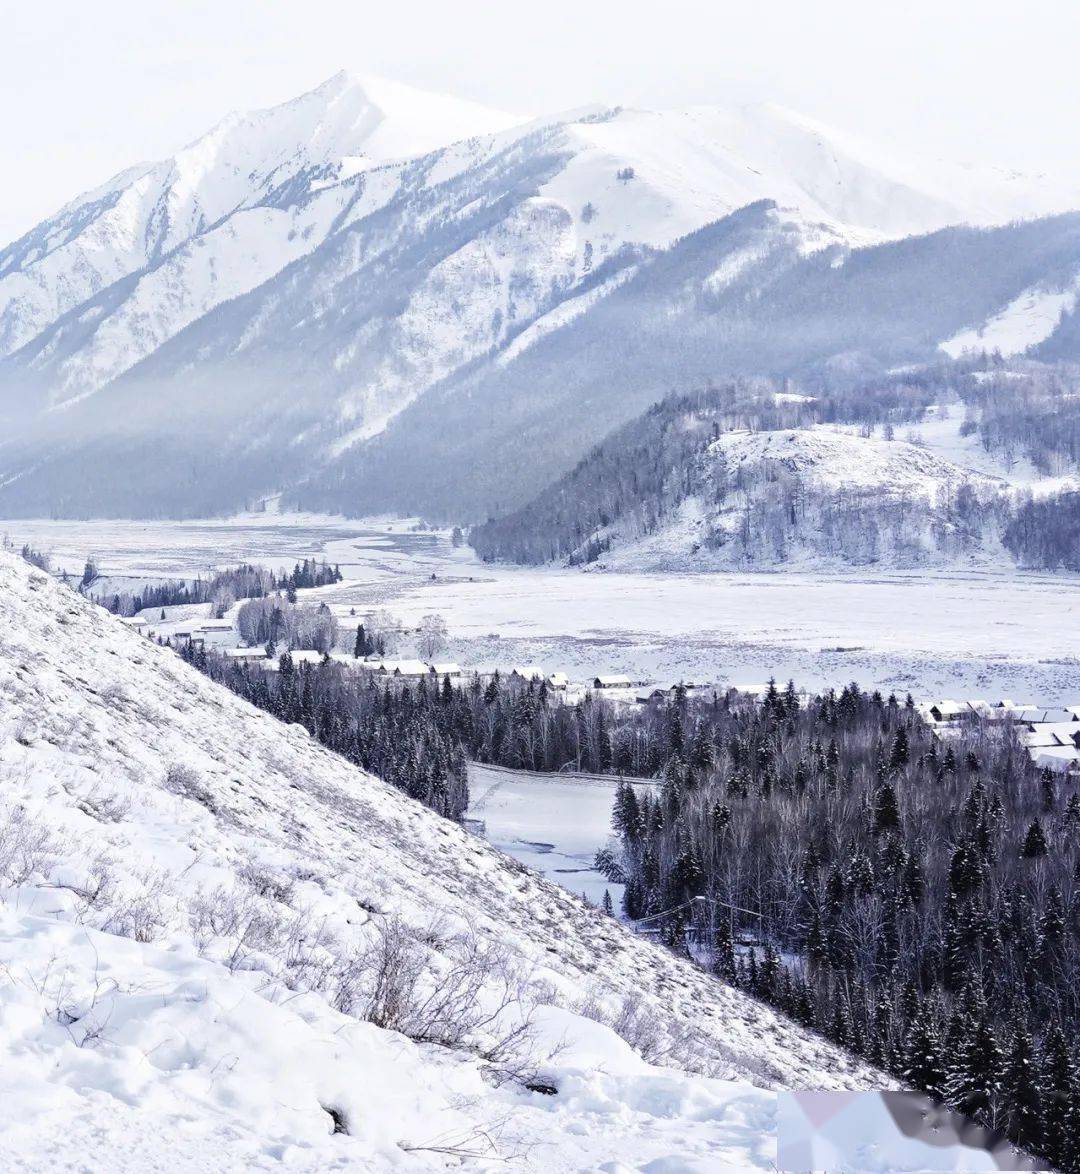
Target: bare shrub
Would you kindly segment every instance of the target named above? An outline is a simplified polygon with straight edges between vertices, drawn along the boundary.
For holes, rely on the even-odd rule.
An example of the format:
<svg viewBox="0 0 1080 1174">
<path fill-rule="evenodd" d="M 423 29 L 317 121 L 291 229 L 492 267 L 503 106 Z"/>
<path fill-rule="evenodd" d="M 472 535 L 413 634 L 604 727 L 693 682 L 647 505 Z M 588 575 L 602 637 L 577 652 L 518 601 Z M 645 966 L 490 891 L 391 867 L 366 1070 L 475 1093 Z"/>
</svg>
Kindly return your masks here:
<svg viewBox="0 0 1080 1174">
<path fill-rule="evenodd" d="M 675 1067 L 691 1072 L 702 1072 L 703 1054 L 699 1036 L 688 1026 L 684 1026 L 674 1034 L 662 1028 L 654 1007 L 646 1003 L 635 991 L 626 995 L 615 1014 L 610 1013 L 593 998 L 588 998 L 576 1008 L 577 1013 L 607 1026 L 628 1044 L 648 1063 L 660 1066 Z"/>
<path fill-rule="evenodd" d="M 193 936 L 200 951 L 205 951 L 214 939 L 225 941 L 227 951 L 224 961 L 230 970 L 242 969 L 253 954 L 260 953 L 280 959 L 282 943 L 285 936 L 283 920 L 251 891 L 219 886 L 209 892 L 201 891 L 188 903 L 188 919 Z"/>
<path fill-rule="evenodd" d="M 422 938 L 439 935 L 434 929 L 419 935 L 395 917 L 383 923 L 373 944 L 342 962 L 335 974 L 331 997 L 336 1008 L 387 1029 L 397 1031 L 418 1042 L 468 1050 L 485 1062 L 485 1071 L 494 1084 L 531 1079 L 536 1069 L 531 1015 L 537 1003 L 537 988 L 528 983 L 506 959 L 504 951 L 469 934 L 447 940 L 442 951 L 431 951 Z"/>
<path fill-rule="evenodd" d="M 75 802 L 78 809 L 100 822 L 107 823 L 118 823 L 123 821 L 130 812 L 131 803 L 128 798 L 101 792 L 96 788 Z"/>
<path fill-rule="evenodd" d="M 8 806 L 0 810 L 0 875 L 13 885 L 25 884 L 33 875 L 46 873 L 62 849 L 62 845 L 51 830 L 43 824 L 36 823 L 21 806 Z"/>
<path fill-rule="evenodd" d="M 104 932 L 130 938 L 138 942 L 147 943 L 154 941 L 165 927 L 167 920 L 160 897 L 160 890 L 152 890 L 127 896 L 111 905 L 100 927 Z"/>
<path fill-rule="evenodd" d="M 101 689 L 99 695 L 102 700 L 113 706 L 127 704 L 130 700 L 130 692 L 124 684 L 117 682 L 110 682 Z"/>
<path fill-rule="evenodd" d="M 196 801 L 216 813 L 217 809 L 213 794 L 206 786 L 197 770 L 189 765 L 182 763 L 171 763 L 167 769 L 164 781 L 165 788 L 174 794 Z"/>
<path fill-rule="evenodd" d="M 295 886 L 295 879 L 284 872 L 276 871 L 253 860 L 245 862 L 238 870 L 238 877 L 257 895 L 267 900 L 286 905 L 291 904 Z"/>
</svg>

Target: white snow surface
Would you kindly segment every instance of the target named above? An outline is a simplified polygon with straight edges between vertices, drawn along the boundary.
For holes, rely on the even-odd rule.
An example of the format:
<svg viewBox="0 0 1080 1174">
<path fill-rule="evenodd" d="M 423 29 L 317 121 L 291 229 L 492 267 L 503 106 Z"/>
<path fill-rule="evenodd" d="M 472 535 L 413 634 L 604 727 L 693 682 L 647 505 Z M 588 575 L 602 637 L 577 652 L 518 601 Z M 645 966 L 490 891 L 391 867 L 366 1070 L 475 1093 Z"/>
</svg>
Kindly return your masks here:
<svg viewBox="0 0 1080 1174">
<path fill-rule="evenodd" d="M 939 344 L 939 349 L 956 359 L 965 353 L 998 352 L 1004 356 L 1019 355 L 1047 339 L 1057 328 L 1063 316 L 1074 311 L 1080 292 L 1080 277 L 1063 289 L 1033 288 L 1024 291 L 980 326 L 962 331 Z"/>
<path fill-rule="evenodd" d="M 49 577 L 0 551 L 0 1130 L 0 1165 L 9 1170 L 440 1169 L 461 1164 L 471 1169 L 709 1171 L 773 1167 L 773 1087 L 884 1087 L 885 1079 L 655 946 L 314 743 L 305 732 L 257 711 Z M 496 1029 L 481 1029 L 459 1048 L 420 1044 L 351 1016 L 341 994 L 349 966 L 395 917 L 421 942 L 432 972 L 442 974 L 466 935 L 523 976 L 538 1006 L 530 1057 L 558 1095 L 529 1092 L 514 1082 L 493 1086 L 475 1052 Z M 663 1070 L 647 1062 L 608 1028 L 578 1013 L 587 1003 L 610 1020 L 632 995 L 660 1040 L 683 1040 Z M 499 1018 L 499 1027 L 526 1013 L 522 995 Z M 494 1001 L 496 982 L 489 976 L 478 997 Z M 332 1108 L 349 1132 L 333 1134 Z"/>
<path fill-rule="evenodd" d="M 872 490 L 893 496 L 905 495 L 935 503 L 966 481 L 981 489 L 1001 488 L 1003 481 L 963 469 L 924 446 L 896 439 L 858 436 L 853 430 L 838 430 L 824 425 L 811 428 L 756 432 L 735 431 L 724 434 L 710 446 L 707 457 L 734 472 L 743 467 L 769 464 L 799 475 L 805 482 L 827 488 L 845 488 L 855 491 Z"/>
</svg>

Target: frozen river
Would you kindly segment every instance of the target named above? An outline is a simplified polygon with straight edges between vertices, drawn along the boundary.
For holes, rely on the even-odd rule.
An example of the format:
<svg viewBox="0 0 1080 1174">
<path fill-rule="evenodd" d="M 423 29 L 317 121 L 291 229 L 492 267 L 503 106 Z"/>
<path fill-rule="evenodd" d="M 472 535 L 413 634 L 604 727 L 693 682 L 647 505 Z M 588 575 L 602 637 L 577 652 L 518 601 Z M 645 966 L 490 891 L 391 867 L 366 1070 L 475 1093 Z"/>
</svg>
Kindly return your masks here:
<svg viewBox="0 0 1080 1174">
<path fill-rule="evenodd" d="M 556 775 L 543 775 L 470 764 L 469 775 L 471 802 L 467 816 L 490 843 L 556 883 L 600 906 L 605 890 L 609 891 L 616 911 L 620 910 L 623 886 L 612 883 L 592 866 L 597 851 L 612 842 L 611 818 L 615 792 L 615 783 Z"/>
</svg>

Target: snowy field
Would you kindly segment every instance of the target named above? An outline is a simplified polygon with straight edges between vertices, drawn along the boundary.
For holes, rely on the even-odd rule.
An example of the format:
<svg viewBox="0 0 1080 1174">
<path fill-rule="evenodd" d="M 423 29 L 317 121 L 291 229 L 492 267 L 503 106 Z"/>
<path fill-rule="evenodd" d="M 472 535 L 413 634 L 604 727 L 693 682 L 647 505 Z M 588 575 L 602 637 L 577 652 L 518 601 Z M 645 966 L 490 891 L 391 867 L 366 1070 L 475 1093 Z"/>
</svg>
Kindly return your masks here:
<svg viewBox="0 0 1080 1174">
<path fill-rule="evenodd" d="M 385 607 L 408 623 L 434 611 L 446 619 L 452 641 L 447 656 L 465 666 L 489 669 L 533 662 L 582 680 L 603 672 L 623 672 L 666 683 L 687 679 L 742 683 L 791 678 L 811 689 L 850 682 L 922 697 L 1002 697 L 1056 704 L 1080 700 L 1080 647 L 1075 636 L 1080 616 L 1080 579 L 1073 576 L 989 571 L 875 571 L 699 574 L 619 574 L 484 565 L 466 548 L 452 549 L 446 534 L 414 533 L 408 521 L 254 515 L 225 522 L 92 522 L 16 521 L 0 524 L 16 542 L 31 541 L 74 570 L 93 552 L 106 573 L 180 575 L 247 560 L 288 567 L 300 557 L 322 554 L 341 565 L 347 581 L 318 592 L 346 622 L 372 607 Z"/>
</svg>

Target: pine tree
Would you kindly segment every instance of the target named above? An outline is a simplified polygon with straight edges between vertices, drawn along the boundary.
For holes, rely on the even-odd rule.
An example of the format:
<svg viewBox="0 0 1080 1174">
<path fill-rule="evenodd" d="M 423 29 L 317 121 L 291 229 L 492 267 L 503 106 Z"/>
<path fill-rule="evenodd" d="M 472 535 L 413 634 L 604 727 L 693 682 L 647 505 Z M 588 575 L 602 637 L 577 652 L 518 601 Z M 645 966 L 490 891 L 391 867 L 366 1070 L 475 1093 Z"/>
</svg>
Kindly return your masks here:
<svg viewBox="0 0 1080 1174">
<path fill-rule="evenodd" d="M 714 954 L 713 967 L 714 971 L 720 979 L 730 984 L 735 983 L 736 973 L 733 932 L 733 926 L 729 916 L 726 912 L 721 914 L 720 919 L 715 931 L 713 948 Z"/>
<path fill-rule="evenodd" d="M 937 1099 L 942 1099 L 945 1094 L 946 1077 L 940 1037 L 931 1007 L 925 1001 L 918 1011 L 908 1033 L 905 1045 L 904 1062 L 902 1076 L 906 1082 Z"/>
<path fill-rule="evenodd" d="M 609 916 L 614 916 L 614 911 L 613 905 L 609 889 L 605 888 L 602 905 L 603 912 Z"/>
<path fill-rule="evenodd" d="M 879 834 L 895 830 L 900 827 L 900 812 L 896 794 L 891 785 L 886 783 L 879 787 L 874 799 L 874 833 Z"/>
<path fill-rule="evenodd" d="M 1042 1123 L 1043 1107 L 1033 1042 L 1025 1022 L 1018 1018 L 1014 1025 L 1012 1039 L 1002 1078 L 1002 1095 L 1010 1136 L 1020 1145 L 1027 1149 L 1038 1150 L 1042 1143 Z"/>
<path fill-rule="evenodd" d="M 902 725 L 897 729 L 891 753 L 890 766 L 894 771 L 902 769 L 909 761 L 909 745 L 906 731 Z"/>
<path fill-rule="evenodd" d="M 946 1100 L 971 1118 L 987 1123 L 999 1091 L 1003 1059 L 990 1019 L 989 1009 L 980 989 L 972 984 L 965 995 L 961 1024 L 955 1030 L 956 1050 L 947 1055 L 948 1066 L 945 1085 Z"/>
<path fill-rule="evenodd" d="M 1040 1080 L 1040 1091 L 1043 1103 L 1043 1145 L 1046 1156 L 1058 1167 L 1065 1170 L 1075 1169 L 1080 1159 L 1080 1100 L 1078 1096 L 1076 1064 L 1067 1039 L 1059 1024 L 1053 1023 L 1046 1033 L 1041 1051 Z"/>
<path fill-rule="evenodd" d="M 1038 858 L 1046 855 L 1048 846 L 1044 830 L 1039 819 L 1035 817 L 1030 824 L 1022 845 L 1021 854 L 1026 859 Z"/>
</svg>

